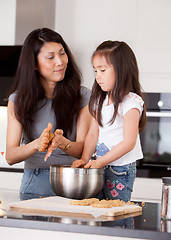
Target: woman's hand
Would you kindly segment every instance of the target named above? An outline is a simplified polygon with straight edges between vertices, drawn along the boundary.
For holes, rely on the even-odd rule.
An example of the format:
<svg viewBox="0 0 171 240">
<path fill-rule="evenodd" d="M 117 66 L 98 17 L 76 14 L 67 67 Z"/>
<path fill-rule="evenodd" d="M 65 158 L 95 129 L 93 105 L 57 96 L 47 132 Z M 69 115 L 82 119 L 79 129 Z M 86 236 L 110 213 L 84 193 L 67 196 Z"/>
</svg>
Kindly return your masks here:
<svg viewBox="0 0 171 240">
<path fill-rule="evenodd" d="M 44 159 L 46 161 L 51 155 L 52 151 L 56 150 L 59 146 L 60 149 L 64 149 L 66 145 L 66 143 L 64 144 L 63 130 L 59 129 L 56 129 L 55 133 L 54 134 L 53 138 L 50 144 L 47 149 L 47 153 Z"/>
<path fill-rule="evenodd" d="M 53 137 L 53 133 L 50 133 L 50 132 L 52 129 L 52 125 L 53 124 L 49 123 L 46 129 L 45 128 L 38 140 L 38 144 L 36 145 L 36 149 L 41 152 L 45 152 L 49 145 Z"/>
<path fill-rule="evenodd" d="M 76 160 L 72 163 L 71 167 L 74 168 L 84 167 L 84 166 L 87 162 L 87 161 L 83 159 L 78 159 L 80 160 Z"/>
</svg>

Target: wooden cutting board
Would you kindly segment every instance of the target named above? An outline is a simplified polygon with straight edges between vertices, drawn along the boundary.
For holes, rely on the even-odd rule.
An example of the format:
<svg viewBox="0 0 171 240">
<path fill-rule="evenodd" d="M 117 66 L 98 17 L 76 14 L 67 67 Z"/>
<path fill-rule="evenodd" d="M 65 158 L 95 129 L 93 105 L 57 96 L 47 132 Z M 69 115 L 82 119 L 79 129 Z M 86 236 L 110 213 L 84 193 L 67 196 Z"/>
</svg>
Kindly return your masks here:
<svg viewBox="0 0 171 240">
<path fill-rule="evenodd" d="M 34 199 L 17 202 L 10 204 L 10 211 L 25 213 L 38 214 L 56 216 L 78 217 L 85 218 L 100 218 L 113 217 L 127 214 L 136 213 L 140 213 L 141 215 L 142 209 L 143 208 L 137 205 L 125 205 L 121 207 L 103 208 L 96 208 L 89 206 L 82 206 L 70 205 L 70 201 L 73 199 L 70 199 L 64 198 L 56 196 L 54 197 L 45 198 L 39 199 Z"/>
</svg>

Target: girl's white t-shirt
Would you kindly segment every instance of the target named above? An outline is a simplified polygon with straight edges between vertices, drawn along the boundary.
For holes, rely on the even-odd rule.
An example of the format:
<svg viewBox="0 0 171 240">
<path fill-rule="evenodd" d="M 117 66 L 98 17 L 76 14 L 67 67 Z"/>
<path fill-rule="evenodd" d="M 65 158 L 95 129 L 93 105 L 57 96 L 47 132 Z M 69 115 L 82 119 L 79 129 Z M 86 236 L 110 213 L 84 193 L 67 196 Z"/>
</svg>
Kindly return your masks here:
<svg viewBox="0 0 171 240">
<path fill-rule="evenodd" d="M 99 127 L 99 136 L 98 140 L 97 147 L 102 146 L 102 151 L 99 151 L 105 153 L 113 148 L 119 143 L 123 140 L 123 116 L 130 110 L 134 108 L 137 108 L 140 112 L 140 117 L 143 110 L 143 108 L 144 102 L 140 96 L 134 93 L 130 92 L 129 94 L 125 96 L 123 102 L 119 104 L 118 112 L 115 120 L 113 124 L 111 125 L 110 121 L 113 115 L 114 111 L 114 106 L 113 104 L 107 105 L 108 103 L 108 95 L 104 101 L 102 109 L 102 119 L 103 127 Z M 116 166 L 120 166 L 128 164 L 134 162 L 139 159 L 143 157 L 142 149 L 141 147 L 139 134 L 138 134 L 136 142 L 135 148 L 117 160 L 114 161 L 109 164 L 110 165 Z M 100 158 L 100 155 L 96 154 L 98 159 L 99 156 Z"/>
</svg>

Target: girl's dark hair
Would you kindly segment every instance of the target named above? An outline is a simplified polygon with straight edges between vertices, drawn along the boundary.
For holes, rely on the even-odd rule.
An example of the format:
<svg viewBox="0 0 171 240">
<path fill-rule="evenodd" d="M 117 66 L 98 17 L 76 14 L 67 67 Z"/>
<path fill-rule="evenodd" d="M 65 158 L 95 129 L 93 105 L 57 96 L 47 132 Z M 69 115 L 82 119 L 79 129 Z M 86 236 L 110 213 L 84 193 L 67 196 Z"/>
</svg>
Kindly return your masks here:
<svg viewBox="0 0 171 240">
<path fill-rule="evenodd" d="M 136 58 L 132 50 L 125 42 L 113 41 L 105 41 L 97 47 L 92 57 L 92 60 L 97 55 L 106 59 L 107 63 L 112 65 L 114 69 L 115 73 L 115 84 L 114 88 L 111 93 L 113 103 L 115 111 L 113 116 L 110 123 L 113 123 L 116 117 L 118 110 L 119 105 L 123 100 L 126 95 L 130 92 L 134 92 L 140 96 L 144 99 L 139 80 L 139 72 L 137 63 Z M 101 114 L 102 106 L 108 92 L 104 92 L 95 80 L 92 88 L 92 92 L 89 105 L 89 109 L 92 116 L 96 118 L 100 126 L 102 126 L 102 118 Z M 139 129 L 140 133 L 144 128 L 146 123 L 146 109 L 144 105 L 144 109 L 139 123 Z"/>
<path fill-rule="evenodd" d="M 39 73 L 36 69 L 37 63 L 37 57 L 39 53 L 42 46 L 48 42 L 54 42 L 59 43 L 63 46 L 68 57 L 68 62 L 66 71 L 64 79 L 56 84 L 52 101 L 52 107 L 54 110 L 56 118 L 56 128 L 63 129 L 65 136 L 72 131 L 74 119 L 77 115 L 80 109 L 81 95 L 80 91 L 81 81 L 81 74 L 75 62 L 72 54 L 69 48 L 63 39 L 59 34 L 52 30 L 47 28 L 43 28 L 41 29 L 37 29 L 31 32 L 27 37 L 23 45 L 21 52 L 16 75 L 16 80 L 11 92 L 17 91 L 17 94 L 15 100 L 15 115 L 18 120 L 22 125 L 24 133 L 30 141 L 33 139 L 32 135 L 32 131 L 33 115 L 36 111 L 38 106 L 38 102 L 43 99 L 46 99 L 44 89 L 40 82 L 39 77 Z"/>
</svg>

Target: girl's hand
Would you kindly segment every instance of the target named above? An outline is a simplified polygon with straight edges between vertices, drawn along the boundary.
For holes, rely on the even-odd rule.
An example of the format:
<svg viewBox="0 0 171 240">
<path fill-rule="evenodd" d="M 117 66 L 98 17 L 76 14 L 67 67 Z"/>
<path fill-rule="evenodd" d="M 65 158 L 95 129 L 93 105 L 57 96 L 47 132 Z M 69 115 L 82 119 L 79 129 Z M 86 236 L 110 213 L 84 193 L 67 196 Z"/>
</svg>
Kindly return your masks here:
<svg viewBox="0 0 171 240">
<path fill-rule="evenodd" d="M 84 167 L 84 166 L 87 162 L 87 161 L 83 159 L 78 159 L 80 160 L 76 160 L 72 163 L 71 167 L 74 168 Z"/>
<path fill-rule="evenodd" d="M 45 128 L 41 135 L 38 139 L 38 143 L 36 147 L 37 150 L 41 152 L 45 152 L 52 138 L 53 138 L 52 133 L 49 132 L 52 130 L 52 125 L 53 124 L 49 123 L 46 129 Z"/>
<path fill-rule="evenodd" d="M 66 144 L 65 144 L 63 148 L 62 148 L 63 144 L 64 137 L 63 136 L 63 130 L 59 129 L 56 129 L 55 134 L 54 132 L 54 136 L 51 143 L 48 147 L 47 149 L 47 153 L 44 159 L 46 161 L 51 155 L 52 151 L 56 150 L 59 146 L 59 148 L 63 149 L 65 148 Z"/>
<path fill-rule="evenodd" d="M 85 168 L 102 168 L 103 167 L 100 161 L 98 159 L 96 160 L 92 160 L 87 163 L 84 167 Z"/>
</svg>

